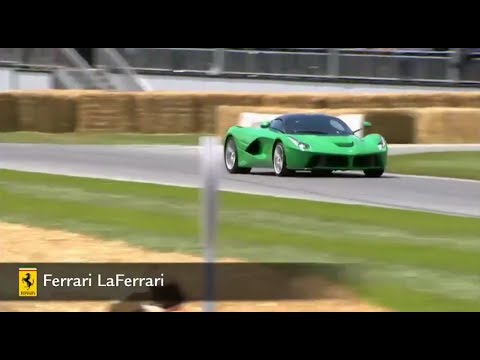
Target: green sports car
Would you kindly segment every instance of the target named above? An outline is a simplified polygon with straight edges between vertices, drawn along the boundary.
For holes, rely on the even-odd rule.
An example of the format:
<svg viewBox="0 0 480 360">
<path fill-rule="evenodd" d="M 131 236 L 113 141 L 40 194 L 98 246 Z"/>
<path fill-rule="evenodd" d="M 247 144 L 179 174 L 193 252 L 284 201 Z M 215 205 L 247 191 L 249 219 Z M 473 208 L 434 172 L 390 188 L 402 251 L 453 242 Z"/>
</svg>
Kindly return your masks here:
<svg viewBox="0 0 480 360">
<path fill-rule="evenodd" d="M 284 176 L 291 175 L 298 171 L 306 170 L 318 174 L 329 174 L 335 171 L 360 170 L 368 177 L 382 177 L 387 164 L 388 145 L 382 135 L 376 134 L 370 134 L 362 138 L 358 137 L 356 133 L 364 128 L 372 125 L 365 121 L 362 128 L 352 131 L 345 122 L 336 117 L 322 114 L 289 114 L 280 116 L 271 121 L 265 122 L 258 128 L 235 126 L 231 127 L 226 134 L 224 146 L 224 162 L 229 173 L 249 173 L 252 168 L 273 168 L 277 176 Z"/>
</svg>

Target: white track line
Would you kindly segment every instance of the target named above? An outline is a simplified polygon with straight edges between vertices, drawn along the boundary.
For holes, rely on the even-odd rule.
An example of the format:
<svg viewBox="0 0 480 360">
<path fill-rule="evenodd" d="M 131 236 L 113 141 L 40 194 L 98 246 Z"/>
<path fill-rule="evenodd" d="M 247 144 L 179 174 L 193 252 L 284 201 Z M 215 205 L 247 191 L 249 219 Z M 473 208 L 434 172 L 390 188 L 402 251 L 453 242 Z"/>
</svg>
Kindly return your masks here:
<svg viewBox="0 0 480 360">
<path fill-rule="evenodd" d="M 457 178 L 447 177 L 441 177 L 422 175 L 411 175 L 405 174 L 389 173 L 385 173 L 385 175 L 390 175 L 398 177 L 423 178 L 422 179 L 442 180 L 447 181 L 465 182 L 474 183 L 479 183 L 480 185 L 480 180 L 470 179 Z"/>
</svg>

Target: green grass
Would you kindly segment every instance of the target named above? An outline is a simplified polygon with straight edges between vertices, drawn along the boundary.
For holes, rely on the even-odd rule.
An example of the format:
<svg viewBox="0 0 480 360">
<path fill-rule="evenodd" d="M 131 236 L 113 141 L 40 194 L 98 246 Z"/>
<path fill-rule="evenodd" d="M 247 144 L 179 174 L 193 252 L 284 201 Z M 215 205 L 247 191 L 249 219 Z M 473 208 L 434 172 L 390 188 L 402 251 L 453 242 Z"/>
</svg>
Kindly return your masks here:
<svg viewBox="0 0 480 360">
<path fill-rule="evenodd" d="M 441 152 L 401 155 L 397 155 L 389 157 L 388 171 L 393 173 L 417 175 L 421 175 L 470 179 L 480 180 L 480 152 L 470 151 L 466 152 Z"/>
<path fill-rule="evenodd" d="M 354 285 L 359 293 L 373 302 L 401 311 L 445 311 L 480 310 L 480 219 L 456 217 L 418 212 L 257 196 L 231 193 L 221 193 L 219 226 L 218 255 L 263 262 L 360 262 L 372 265 L 365 274 L 367 282 Z M 194 189 L 40 174 L 0 170 L 0 220 L 50 228 L 59 228 L 109 239 L 122 239 L 134 244 L 162 251 L 175 251 L 200 255 L 202 247 L 199 237 L 199 191 Z"/>
<path fill-rule="evenodd" d="M 108 133 L 64 133 L 58 134 L 34 132 L 5 132 L 0 134 L 0 142 L 9 143 L 37 143 L 60 144 L 98 144 L 102 145 L 123 144 L 163 144 L 186 145 L 198 145 L 200 135 L 196 134 L 152 134 L 120 133 L 116 134 Z"/>
</svg>

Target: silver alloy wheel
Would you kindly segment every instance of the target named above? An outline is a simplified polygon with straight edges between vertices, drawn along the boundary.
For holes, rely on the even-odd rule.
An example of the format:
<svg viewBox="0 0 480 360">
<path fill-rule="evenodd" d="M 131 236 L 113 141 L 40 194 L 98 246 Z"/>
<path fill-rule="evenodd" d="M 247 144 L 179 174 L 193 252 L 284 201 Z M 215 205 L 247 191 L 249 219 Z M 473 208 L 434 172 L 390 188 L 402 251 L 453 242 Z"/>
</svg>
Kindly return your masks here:
<svg viewBox="0 0 480 360">
<path fill-rule="evenodd" d="M 236 150 L 232 140 L 229 140 L 226 148 L 225 155 L 225 162 L 228 169 L 231 170 L 234 168 L 236 159 Z"/>
<path fill-rule="evenodd" d="M 283 168 L 283 149 L 281 145 L 277 145 L 275 149 L 274 156 L 274 162 L 273 160 L 274 165 L 274 169 L 276 173 L 276 174 L 280 174 L 282 172 Z"/>
</svg>

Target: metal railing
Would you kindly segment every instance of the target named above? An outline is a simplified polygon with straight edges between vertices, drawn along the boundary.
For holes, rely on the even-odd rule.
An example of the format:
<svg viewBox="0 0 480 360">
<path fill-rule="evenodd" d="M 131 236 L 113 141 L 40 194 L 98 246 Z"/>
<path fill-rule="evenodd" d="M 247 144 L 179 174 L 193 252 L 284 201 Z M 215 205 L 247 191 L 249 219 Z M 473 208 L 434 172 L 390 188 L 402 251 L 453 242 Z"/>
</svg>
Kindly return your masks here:
<svg viewBox="0 0 480 360">
<path fill-rule="evenodd" d="M 355 79 L 367 81 L 384 80 L 394 83 L 400 83 L 407 81 L 452 84 L 463 82 L 480 83 L 480 56 L 477 49 L 452 49 L 448 51 L 435 51 L 431 49 L 414 49 L 410 48 L 392 49 L 365 49 L 359 48 L 337 49 L 318 48 L 312 49 L 274 49 L 266 50 L 246 49 L 166 48 L 110 48 L 96 50 L 96 65 L 105 69 L 110 80 L 116 89 L 140 91 L 151 89 L 148 85 L 138 74 L 146 72 L 157 73 L 212 75 L 230 75 L 238 77 L 266 76 L 270 78 L 319 79 Z M 86 71 L 88 65 L 78 59 L 80 54 L 73 55 L 72 49 L 35 49 L 1 48 L 0 53 L 0 61 L 36 66 L 73 67 L 86 70 L 83 82 L 89 86 L 100 84 L 94 72 Z M 464 57 L 460 50 L 474 50 L 467 61 L 461 61 Z"/>
<path fill-rule="evenodd" d="M 0 62 L 5 63 L 10 63 L 22 65 L 29 65 L 41 67 L 45 66 L 50 67 L 55 64 L 62 65 L 60 64 L 59 55 L 60 50 L 57 48 L 0 48 Z"/>
<path fill-rule="evenodd" d="M 131 66 L 139 71 L 146 70 L 152 72 L 156 70 L 176 73 L 227 74 L 250 76 L 268 75 L 269 77 L 288 76 L 299 78 L 335 78 L 399 80 L 428 81 L 451 83 L 462 81 L 480 82 L 479 65 L 480 59 L 474 58 L 458 68 L 455 63 L 455 56 L 458 49 L 447 51 L 435 51 L 431 49 L 328 49 L 324 48 L 308 49 L 298 49 L 294 51 L 230 49 L 168 48 L 136 48 L 134 49 L 117 49 Z"/>
<path fill-rule="evenodd" d="M 388 79 L 428 80 L 449 80 L 449 75 L 448 71 L 451 65 L 450 57 L 429 55 L 421 56 L 404 54 L 381 55 L 373 54 L 350 54 L 340 53 L 338 57 L 338 65 L 339 71 L 338 76 L 343 77 L 383 78 Z"/>
<path fill-rule="evenodd" d="M 262 51 L 249 51 L 225 50 L 223 73 L 232 74 L 276 75 L 314 76 L 324 76 L 328 75 L 328 54 L 300 52 L 290 53 L 284 52 Z"/>
<path fill-rule="evenodd" d="M 110 48 L 96 48 L 95 50 L 94 59 L 95 67 L 102 69 L 111 74 L 111 79 L 116 88 L 128 91 L 145 91 L 152 90 L 148 83 L 139 77 L 130 64 L 125 61 L 120 53 L 116 49 Z"/>
<path fill-rule="evenodd" d="M 123 90 L 121 86 L 114 86 L 110 73 L 101 71 L 93 67 L 73 48 L 0 48 L 0 63 L 16 66 L 16 67 L 25 66 L 36 69 L 52 71 L 54 74 L 54 81 L 55 85 L 61 88 L 84 89 Z"/>
<path fill-rule="evenodd" d="M 60 48 L 58 54 L 57 58 L 63 66 L 70 70 L 68 74 L 71 80 L 77 82 L 75 88 L 110 90 L 111 88 L 110 84 L 106 83 L 97 77 L 95 70 L 74 48 Z"/>
<path fill-rule="evenodd" d="M 132 68 L 141 69 L 154 69 L 172 71 L 184 71 L 205 73 L 211 71 L 214 64 L 215 49 L 181 48 L 124 48 L 120 49 L 116 49 Z"/>
<path fill-rule="evenodd" d="M 54 88 L 57 89 L 75 89 L 82 88 L 82 84 L 77 81 L 70 75 L 68 70 L 66 69 L 59 69 L 55 71 L 54 70 L 53 76 Z"/>
</svg>

